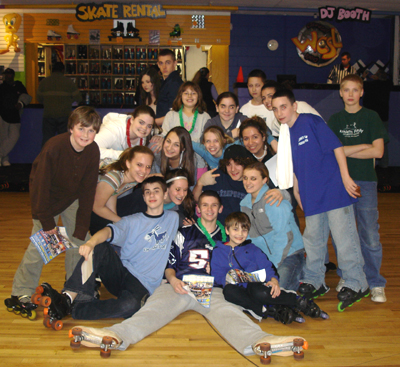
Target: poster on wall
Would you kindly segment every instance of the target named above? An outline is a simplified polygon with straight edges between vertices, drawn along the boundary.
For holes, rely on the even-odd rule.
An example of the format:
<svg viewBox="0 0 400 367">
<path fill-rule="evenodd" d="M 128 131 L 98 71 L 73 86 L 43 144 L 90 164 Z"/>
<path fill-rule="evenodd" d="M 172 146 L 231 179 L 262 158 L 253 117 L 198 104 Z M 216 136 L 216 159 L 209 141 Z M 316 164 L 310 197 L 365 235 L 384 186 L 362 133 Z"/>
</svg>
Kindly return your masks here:
<svg viewBox="0 0 400 367">
<path fill-rule="evenodd" d="M 290 38 L 296 47 L 299 57 L 306 63 L 311 66 L 318 67 L 323 67 L 333 62 L 340 54 L 341 49 L 343 46 L 339 31 L 333 26 L 327 22 L 321 21 L 314 21 L 307 24 L 301 29 L 297 37 Z"/>
<path fill-rule="evenodd" d="M 160 43 L 160 31 L 158 30 L 150 30 L 149 33 L 149 45 L 159 45 Z"/>
<path fill-rule="evenodd" d="M 92 29 L 90 30 L 89 31 L 89 43 L 92 44 L 100 44 L 100 30 L 96 29 Z"/>
</svg>

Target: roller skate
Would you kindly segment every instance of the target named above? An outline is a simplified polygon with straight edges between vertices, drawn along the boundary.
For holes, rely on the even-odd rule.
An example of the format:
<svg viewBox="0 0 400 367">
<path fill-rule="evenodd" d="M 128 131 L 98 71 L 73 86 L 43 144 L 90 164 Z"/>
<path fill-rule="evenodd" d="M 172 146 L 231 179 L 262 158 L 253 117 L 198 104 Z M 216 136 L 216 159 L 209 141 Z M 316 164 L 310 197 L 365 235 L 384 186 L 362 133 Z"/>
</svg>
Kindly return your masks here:
<svg viewBox="0 0 400 367">
<path fill-rule="evenodd" d="M 303 296 L 304 297 L 298 297 L 297 301 L 296 302 L 296 309 L 308 316 L 312 318 L 316 318 L 329 319 L 329 315 L 325 312 L 321 310 L 319 306 L 311 299 L 311 300 Z"/>
<path fill-rule="evenodd" d="M 11 298 L 7 298 L 4 302 L 6 307 L 9 312 L 13 312 L 17 315 L 21 315 L 23 318 L 27 318 L 32 321 L 36 319 L 36 309 L 38 305 L 32 302 L 30 297 L 26 295 L 21 296 L 11 296 Z"/>
<path fill-rule="evenodd" d="M 61 35 L 60 35 L 57 33 L 51 30 L 48 30 L 47 34 L 47 38 L 49 41 L 53 40 L 54 37 L 57 41 L 59 41 L 61 40 Z"/>
<path fill-rule="evenodd" d="M 179 25 L 180 24 L 176 24 L 173 29 L 174 30 L 170 33 L 170 37 L 173 38 L 177 38 L 181 36 L 181 29 Z"/>
<path fill-rule="evenodd" d="M 347 307 L 351 307 L 355 302 L 359 302 L 362 298 L 367 297 L 369 296 L 370 292 L 369 288 L 368 287 L 365 291 L 361 291 L 361 290 L 357 292 L 345 286 L 344 285 L 336 297 L 339 299 L 338 310 L 339 312 L 343 312 Z"/>
<path fill-rule="evenodd" d="M 308 350 L 308 345 L 307 341 L 303 338 L 294 336 L 279 336 L 269 335 L 264 337 L 251 346 L 255 354 L 260 356 L 260 360 L 261 364 L 270 364 L 272 355 L 280 356 L 284 357 L 293 355 L 294 359 L 299 360 L 304 359 L 304 350 Z"/>
<path fill-rule="evenodd" d="M 80 33 L 75 30 L 72 24 L 71 23 L 68 27 L 67 32 L 67 38 L 70 39 L 73 37 L 76 39 L 78 39 L 78 38 L 80 34 Z"/>
<path fill-rule="evenodd" d="M 100 348 L 100 356 L 104 358 L 108 358 L 111 354 L 111 350 L 116 349 L 122 344 L 122 340 L 117 334 L 110 330 L 93 328 L 89 327 L 79 326 L 75 327 L 69 331 L 69 337 L 74 339 L 71 339 L 70 344 L 71 348 L 76 349 L 80 348 L 81 344 L 87 347 L 96 347 Z"/>
<path fill-rule="evenodd" d="M 117 21 L 117 27 L 111 29 L 112 36 L 116 37 L 120 37 L 124 35 L 124 26 L 122 22 Z"/>
<path fill-rule="evenodd" d="M 300 323 L 304 323 L 305 319 L 294 309 L 290 308 L 289 306 L 279 305 L 268 305 L 263 307 L 267 308 L 263 314 L 263 318 L 265 319 L 269 317 L 273 318 L 277 321 L 281 322 L 283 324 L 289 324 L 294 321 Z"/>
<path fill-rule="evenodd" d="M 60 294 L 47 283 L 42 283 L 41 287 L 42 286 L 49 299 L 48 307 L 44 309 L 44 316 L 43 325 L 48 328 L 52 328 L 57 331 L 63 329 L 63 324 L 62 319 L 71 314 L 72 308 L 72 302 L 69 296 L 65 293 Z"/>
<path fill-rule="evenodd" d="M 299 287 L 298 292 L 307 299 L 315 299 L 326 294 L 328 292 L 329 292 L 330 288 L 323 284 L 321 286 L 318 290 L 311 284 L 309 283 L 301 283 Z"/>
<path fill-rule="evenodd" d="M 132 22 L 129 22 L 127 26 L 127 35 L 128 37 L 137 38 L 139 35 L 140 30 L 134 27 Z"/>
</svg>

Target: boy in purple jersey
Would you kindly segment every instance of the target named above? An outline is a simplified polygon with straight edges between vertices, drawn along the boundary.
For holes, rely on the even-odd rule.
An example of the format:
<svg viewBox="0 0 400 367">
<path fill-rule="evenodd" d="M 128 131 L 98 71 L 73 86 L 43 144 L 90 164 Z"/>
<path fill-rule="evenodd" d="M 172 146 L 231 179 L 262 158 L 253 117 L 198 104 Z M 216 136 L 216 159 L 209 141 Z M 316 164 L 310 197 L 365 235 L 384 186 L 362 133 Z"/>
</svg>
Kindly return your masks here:
<svg viewBox="0 0 400 367">
<path fill-rule="evenodd" d="M 210 308 L 205 308 L 196 300 L 189 296 L 184 288 L 185 284 L 181 279 L 184 274 L 192 274 L 207 275 L 211 253 L 216 241 L 226 241 L 226 236 L 224 228 L 217 220 L 218 213 L 223 209 L 218 194 L 213 191 L 205 191 L 200 195 L 198 207 L 202 217 L 191 227 L 182 228 L 178 233 L 172 246 L 168 267 L 165 272 L 168 283 L 159 286 L 141 309 L 131 318 L 109 328 L 101 329 L 82 327 L 82 345 L 91 347 L 100 345 L 104 336 L 112 337 L 111 349 L 126 350 L 130 344 L 134 344 L 167 324 L 185 311 L 194 310 L 207 318 L 233 347 L 241 353 L 247 355 L 260 352 L 259 344 L 266 342 L 270 343 L 273 348 L 276 344 L 293 342 L 296 337 L 292 336 L 276 336 L 266 333 L 246 316 L 242 312 L 240 307 L 225 301 L 221 288 L 213 288 Z M 278 351 L 274 354 L 284 356 L 293 355 L 293 351 Z"/>
</svg>

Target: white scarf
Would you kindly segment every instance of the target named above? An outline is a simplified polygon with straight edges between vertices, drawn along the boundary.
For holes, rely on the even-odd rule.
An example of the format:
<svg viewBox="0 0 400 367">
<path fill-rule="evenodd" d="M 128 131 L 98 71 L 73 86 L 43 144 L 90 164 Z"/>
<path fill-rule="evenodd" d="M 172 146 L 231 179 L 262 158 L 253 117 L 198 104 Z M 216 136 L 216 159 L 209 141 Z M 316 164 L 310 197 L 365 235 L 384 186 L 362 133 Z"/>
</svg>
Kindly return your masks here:
<svg viewBox="0 0 400 367">
<path fill-rule="evenodd" d="M 277 159 L 276 178 L 280 189 L 287 189 L 293 186 L 293 167 L 291 146 L 290 139 L 290 132 L 288 124 L 281 124 L 278 145 Z"/>
</svg>

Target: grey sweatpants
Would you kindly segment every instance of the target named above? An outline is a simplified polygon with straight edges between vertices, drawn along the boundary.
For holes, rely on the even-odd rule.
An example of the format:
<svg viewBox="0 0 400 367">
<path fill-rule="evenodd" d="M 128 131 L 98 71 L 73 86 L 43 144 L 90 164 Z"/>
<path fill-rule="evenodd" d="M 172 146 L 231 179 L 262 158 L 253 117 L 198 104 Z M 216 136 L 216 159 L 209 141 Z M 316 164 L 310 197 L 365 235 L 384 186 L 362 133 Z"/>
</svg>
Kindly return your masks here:
<svg viewBox="0 0 400 367">
<path fill-rule="evenodd" d="M 150 334 L 158 330 L 173 320 L 182 313 L 189 310 L 195 311 L 206 317 L 226 340 L 238 351 L 245 355 L 249 355 L 254 354 L 250 346 L 265 336 L 270 335 L 261 330 L 261 328 L 242 312 L 241 308 L 231 303 L 225 301 L 221 288 L 214 288 L 212 292 L 210 308 L 206 308 L 187 294 L 183 295 L 176 293 L 170 284 L 163 284 L 157 288 L 153 294 L 147 301 L 144 307 L 130 318 L 107 329 L 111 330 L 119 335 L 123 341 L 119 349 L 124 350 L 128 348 L 130 344 L 135 344 Z"/>
</svg>

